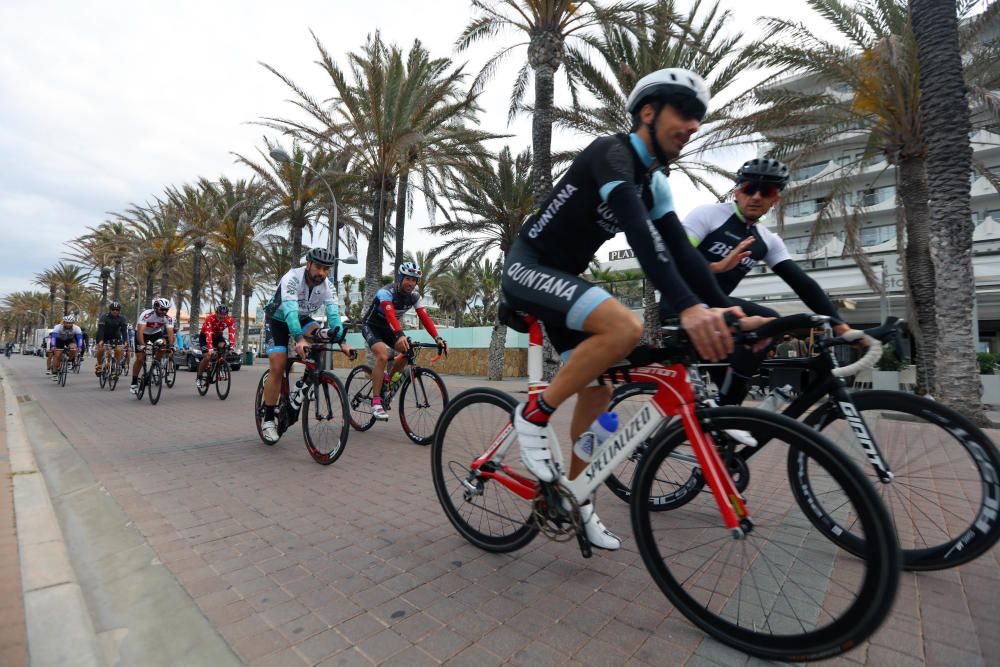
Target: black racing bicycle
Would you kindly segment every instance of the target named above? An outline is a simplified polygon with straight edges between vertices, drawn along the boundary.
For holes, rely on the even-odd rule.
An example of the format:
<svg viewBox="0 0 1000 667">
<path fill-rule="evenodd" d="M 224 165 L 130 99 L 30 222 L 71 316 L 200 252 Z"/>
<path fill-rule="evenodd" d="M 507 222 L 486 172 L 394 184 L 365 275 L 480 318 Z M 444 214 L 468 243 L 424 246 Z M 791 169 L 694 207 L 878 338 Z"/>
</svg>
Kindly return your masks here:
<svg viewBox="0 0 1000 667">
<path fill-rule="evenodd" d="M 322 465 L 329 465 L 338 459 L 344 451 L 349 433 L 347 401 L 343 383 L 334 372 L 322 369 L 324 352 L 341 352 L 339 345 L 346 336 L 346 331 L 321 329 L 313 336 L 305 336 L 310 343 L 307 359 L 289 356 L 282 379 L 280 395 L 275 414 L 276 424 L 279 436 L 289 429 L 301 416 L 303 435 L 307 449 L 314 461 Z M 274 445 L 265 439 L 262 430 L 264 412 L 263 391 L 270 372 L 269 368 L 261 376 L 255 398 L 255 421 L 259 436 L 265 444 Z M 302 364 L 304 371 L 294 387 L 290 387 L 289 376 L 294 364 Z"/>
<path fill-rule="evenodd" d="M 225 357 L 228 350 L 228 343 L 224 342 L 216 348 L 216 352 L 202 381 L 197 387 L 198 395 L 206 396 L 209 386 L 214 384 L 218 398 L 223 401 L 229 396 L 231 382 L 231 368 Z"/>
<path fill-rule="evenodd" d="M 899 321 L 891 321 L 879 327 L 835 338 L 827 324 L 813 346 L 818 353 L 813 357 L 777 358 L 763 361 L 762 372 L 801 372 L 801 392 L 781 411 L 829 437 L 868 474 L 893 518 L 903 555 L 906 570 L 931 570 L 949 568 L 969 562 L 988 551 L 1000 538 L 1000 455 L 989 437 L 961 414 L 929 399 L 900 391 L 870 390 L 850 391 L 843 379 L 875 364 L 881 356 L 881 343 L 898 338 Z M 682 484 L 655 484 L 649 500 L 654 509 L 666 510 L 682 505 L 704 490 L 704 477 L 695 464 Z M 624 420 L 643 404 L 656 387 L 635 383 L 616 387 L 609 409 L 617 411 Z M 748 476 L 748 462 L 766 448 L 766 441 L 750 448 L 730 442 L 723 456 L 735 477 Z M 607 485 L 619 498 L 630 500 L 632 479 L 643 452 L 639 450 L 608 479 Z M 856 555 L 863 538 L 854 524 L 830 520 L 823 529 L 828 537 Z M 835 347 L 855 343 L 863 336 L 869 347 L 862 360 L 841 368 L 834 354 Z M 816 498 L 814 517 L 829 517 L 833 509 L 805 478 L 796 481 L 800 492 Z M 779 333 L 808 327 L 808 323 L 793 316 L 776 320 Z"/>
<path fill-rule="evenodd" d="M 416 364 L 417 350 L 421 348 L 435 348 L 439 353 L 430 359 L 432 364 L 448 352 L 445 345 L 412 342 L 409 338 L 411 347 L 405 354 L 408 362 L 396 384 L 387 379 L 382 383 L 381 397 L 383 409 L 390 411 L 393 397 L 399 395 L 398 403 L 400 420 L 404 432 L 414 443 L 425 446 L 431 443 L 438 420 L 448 401 L 448 393 L 442 378 L 434 371 Z M 352 426 L 359 431 L 366 431 L 374 425 L 375 418 L 372 412 L 372 366 L 361 365 L 354 368 L 348 376 L 346 385 Z M 391 368 L 394 360 L 398 357 L 398 353 L 388 359 L 387 368 Z"/>
<path fill-rule="evenodd" d="M 139 373 L 138 386 L 136 398 L 141 401 L 145 393 L 152 405 L 156 405 L 160 398 L 164 381 L 165 369 L 163 360 L 159 358 L 161 354 L 170 350 L 165 340 L 161 339 L 144 345 L 145 352 Z"/>
</svg>

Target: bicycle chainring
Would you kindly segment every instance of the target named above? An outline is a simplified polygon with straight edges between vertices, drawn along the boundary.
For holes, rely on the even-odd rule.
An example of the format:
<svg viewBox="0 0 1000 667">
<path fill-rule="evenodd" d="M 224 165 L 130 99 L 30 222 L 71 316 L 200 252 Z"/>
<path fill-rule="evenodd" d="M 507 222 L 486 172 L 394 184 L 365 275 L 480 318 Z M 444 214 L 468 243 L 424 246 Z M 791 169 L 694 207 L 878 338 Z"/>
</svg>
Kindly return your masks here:
<svg viewBox="0 0 1000 667">
<path fill-rule="evenodd" d="M 539 483 L 539 491 L 534 500 L 532 510 L 533 519 L 540 532 L 548 538 L 556 542 L 564 542 L 575 538 L 583 529 L 580 514 L 579 505 L 571 494 L 559 485 L 548 483 Z M 565 510 L 564 500 L 569 504 L 570 510 Z"/>
</svg>

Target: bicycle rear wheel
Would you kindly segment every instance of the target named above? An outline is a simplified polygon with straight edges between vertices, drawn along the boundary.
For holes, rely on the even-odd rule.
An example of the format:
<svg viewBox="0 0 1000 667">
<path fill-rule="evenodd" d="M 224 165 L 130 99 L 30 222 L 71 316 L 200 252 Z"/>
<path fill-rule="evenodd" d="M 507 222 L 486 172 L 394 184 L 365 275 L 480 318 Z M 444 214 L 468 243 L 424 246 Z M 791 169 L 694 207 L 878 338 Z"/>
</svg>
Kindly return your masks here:
<svg viewBox="0 0 1000 667">
<path fill-rule="evenodd" d="M 108 377 L 107 382 L 107 387 L 109 391 L 114 391 L 117 385 L 120 374 L 121 376 L 122 370 L 121 366 L 116 360 L 112 360 L 109 364 L 107 368 Z"/>
<path fill-rule="evenodd" d="M 313 460 L 322 465 L 329 465 L 338 459 L 343 452 L 346 445 L 349 432 L 347 399 L 342 382 L 333 372 L 322 372 L 319 384 L 309 386 L 303 401 L 301 412 L 303 434 L 306 446 Z"/>
<path fill-rule="evenodd" d="M 110 373 L 111 363 L 109 359 L 105 359 L 104 365 L 101 371 L 98 375 L 99 385 L 102 390 L 106 386 Z"/>
<path fill-rule="evenodd" d="M 229 394 L 231 386 L 231 370 L 228 362 L 222 361 L 216 365 L 214 376 L 214 381 L 217 395 L 220 400 L 225 400 Z"/>
<path fill-rule="evenodd" d="M 264 371 L 259 381 L 255 397 L 254 409 L 255 423 L 256 428 L 261 441 L 270 446 L 275 444 L 265 439 L 262 432 L 261 424 L 263 420 L 264 403 L 263 400 L 263 390 L 267 379 L 270 373 L 270 369 Z"/>
<path fill-rule="evenodd" d="M 529 543 L 539 533 L 532 517 L 532 501 L 519 496 L 501 483 L 472 470 L 471 463 L 490 449 L 491 445 L 501 439 L 516 437 L 511 424 L 511 416 L 517 403 L 509 394 L 486 388 L 475 388 L 463 392 L 447 405 L 442 415 L 432 443 L 431 460 L 434 487 L 445 514 L 461 535 L 481 549 L 499 553 L 514 551 Z M 505 468 L 533 481 L 533 477 L 524 469 L 516 455 L 510 455 L 508 449 L 508 457 L 502 461 L 494 460 L 481 467 L 480 471 L 495 470 L 503 476 Z"/>
<path fill-rule="evenodd" d="M 834 406 L 828 404 L 809 415 L 805 423 L 821 430 L 867 474 L 891 514 L 902 549 L 904 568 L 910 570 L 930 570 L 948 568 L 971 561 L 990 549 L 1000 538 L 1000 457 L 994 444 L 984 432 L 955 411 L 928 399 L 903 392 L 871 390 L 853 392 L 850 396 L 893 475 L 890 483 L 882 483 L 867 460 L 851 426 Z M 862 538 L 850 524 L 822 523 L 831 527 L 829 536 L 850 551 L 857 551 Z M 821 502 L 816 509 L 824 514 L 828 503 Z"/>
<path fill-rule="evenodd" d="M 704 430 L 733 428 L 747 430 L 766 445 L 748 461 L 747 486 L 744 494 L 753 524 L 742 539 L 735 539 L 723 524 L 715 497 L 707 487 L 689 502 L 668 512 L 652 512 L 642 498 L 648 497 L 656 480 L 672 475 L 670 453 L 688 441 L 683 428 L 672 428 L 647 452 L 636 475 L 631 513 L 638 549 L 648 570 L 664 594 L 691 622 L 720 641 L 752 655 L 765 659 L 801 661 L 832 657 L 853 648 L 870 636 L 890 612 L 898 585 L 901 558 L 889 516 L 862 472 L 820 434 L 785 416 L 745 408 L 725 407 L 697 411 Z M 826 537 L 809 516 L 811 507 L 795 493 L 801 486 L 790 478 L 804 472 L 790 463 L 801 455 L 809 460 L 809 488 L 837 508 L 837 519 L 851 522 L 866 536 L 859 559 Z"/>
<path fill-rule="evenodd" d="M 359 365 L 353 369 L 348 376 L 346 383 L 346 392 L 350 413 L 351 426 L 357 431 L 366 431 L 374 425 L 375 419 L 372 413 L 371 401 L 372 395 L 371 367 L 366 365 Z"/>
<path fill-rule="evenodd" d="M 176 367 L 171 357 L 168 357 L 164 364 L 164 381 L 167 387 L 171 389 L 174 385 L 176 380 Z"/>
<path fill-rule="evenodd" d="M 400 421 L 404 432 L 414 443 L 425 446 L 431 444 L 437 423 L 448 401 L 448 394 L 442 378 L 435 372 L 429 369 L 415 368 L 412 382 L 406 382 L 400 391 L 398 402 Z"/>
<path fill-rule="evenodd" d="M 69 366 L 65 352 L 64 352 L 60 362 L 58 381 L 58 386 L 65 387 L 66 382 L 69 369 Z"/>
</svg>

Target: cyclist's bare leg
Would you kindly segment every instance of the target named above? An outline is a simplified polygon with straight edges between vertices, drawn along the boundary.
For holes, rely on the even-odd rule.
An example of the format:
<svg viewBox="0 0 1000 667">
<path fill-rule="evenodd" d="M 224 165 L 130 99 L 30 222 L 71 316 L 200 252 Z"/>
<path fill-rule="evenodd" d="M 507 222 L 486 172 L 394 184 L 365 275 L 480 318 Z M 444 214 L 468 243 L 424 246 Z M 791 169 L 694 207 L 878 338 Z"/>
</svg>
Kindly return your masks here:
<svg viewBox="0 0 1000 667">
<path fill-rule="evenodd" d="M 385 370 L 387 366 L 389 357 L 389 347 L 384 343 L 378 342 L 371 346 L 371 348 L 374 357 L 374 361 L 372 375 L 372 397 L 380 396 Z"/>
<path fill-rule="evenodd" d="M 608 298 L 597 306 L 584 321 L 584 331 L 593 334 L 577 346 L 567 361 L 559 370 L 549 386 L 543 393 L 543 399 L 554 409 L 588 385 L 612 364 L 626 357 L 638 344 L 643 332 L 643 327 L 637 316 L 617 300 Z"/>
<path fill-rule="evenodd" d="M 58 348 L 53 352 L 52 359 L 52 364 L 51 368 L 54 373 L 58 372 L 61 360 L 62 350 Z"/>
<path fill-rule="evenodd" d="M 97 344 L 97 350 L 96 363 L 99 368 L 102 365 L 104 357 L 105 351 L 105 343 L 102 341 Z"/>
<path fill-rule="evenodd" d="M 143 361 L 145 356 L 144 347 L 137 347 L 135 354 L 135 360 L 133 364 L 132 373 L 133 380 L 137 378 Z"/>
<path fill-rule="evenodd" d="M 286 352 L 271 352 L 269 356 L 269 367 L 270 371 L 264 386 L 263 394 L 265 406 L 275 407 L 277 404 L 281 388 L 281 384 L 287 361 L 288 356 Z"/>
<path fill-rule="evenodd" d="M 600 385 L 593 387 L 586 387 L 577 394 L 577 399 L 570 427 L 571 442 L 574 443 L 608 407 L 612 393 L 612 385 Z M 579 458 L 574 451 L 572 455 L 569 475 L 570 479 L 577 477 L 586 466 L 587 462 Z"/>
<path fill-rule="evenodd" d="M 406 352 L 406 345 L 403 338 L 399 338 L 394 345 L 395 350 L 399 353 L 396 357 L 393 366 L 391 375 L 397 372 L 401 372 L 408 362 L 408 360 L 404 353 Z"/>
<path fill-rule="evenodd" d="M 202 378 L 210 363 L 215 354 L 214 347 L 207 350 L 198 366 L 197 373 L 197 378 Z"/>
</svg>

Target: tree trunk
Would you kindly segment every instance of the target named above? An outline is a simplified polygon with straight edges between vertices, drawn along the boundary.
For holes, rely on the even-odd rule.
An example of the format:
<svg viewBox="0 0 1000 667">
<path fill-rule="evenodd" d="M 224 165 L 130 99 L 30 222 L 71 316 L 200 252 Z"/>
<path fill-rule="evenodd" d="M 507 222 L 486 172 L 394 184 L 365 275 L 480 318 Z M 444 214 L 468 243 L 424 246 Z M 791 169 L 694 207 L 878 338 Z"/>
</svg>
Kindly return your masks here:
<svg viewBox="0 0 1000 667">
<path fill-rule="evenodd" d="M 498 322 L 494 324 L 490 345 L 488 361 L 488 380 L 495 381 L 503 380 L 506 333 L 508 328 Z"/>
<path fill-rule="evenodd" d="M 144 298 L 146 304 L 149 304 L 153 298 L 156 268 L 155 264 L 151 264 L 147 269 L 146 274 Z"/>
<path fill-rule="evenodd" d="M 924 158 L 910 157 L 901 160 L 898 166 L 899 192 L 904 211 L 906 234 L 906 245 L 903 257 L 906 290 L 909 296 L 908 304 L 909 322 L 917 343 L 914 359 L 917 366 L 917 393 L 932 393 L 936 391 L 934 349 L 937 338 L 937 326 L 935 318 L 935 277 L 929 249 L 928 196 Z"/>
<path fill-rule="evenodd" d="M 248 342 L 249 314 L 249 304 L 252 293 L 251 289 L 244 287 L 242 303 L 242 308 L 244 316 L 242 320 L 243 324 L 239 342 L 242 351 L 245 352 Z"/>
<path fill-rule="evenodd" d="M 531 32 L 528 50 L 528 61 L 534 75 L 534 110 L 532 116 L 532 164 L 533 194 L 536 206 L 540 206 L 549 195 L 552 189 L 551 162 L 551 143 L 554 97 L 554 77 L 561 64 L 564 48 L 564 42 L 557 29 L 540 28 Z"/>
<path fill-rule="evenodd" d="M 303 256 L 302 243 L 302 236 L 305 223 L 304 219 L 293 218 L 290 222 L 292 249 L 292 268 L 297 267 Z"/>
<path fill-rule="evenodd" d="M 404 233 L 406 218 L 406 204 L 408 189 L 409 168 L 405 167 L 400 173 L 397 193 L 396 197 L 395 236 L 395 247 L 394 266 L 398 267 L 402 263 L 404 254 Z"/>
<path fill-rule="evenodd" d="M 123 257 L 120 255 L 116 255 L 115 258 L 114 281 L 113 288 L 113 300 L 119 302 L 121 301 L 120 290 L 122 265 Z"/>
<path fill-rule="evenodd" d="M 51 285 L 49 292 L 49 322 L 54 324 L 55 309 L 56 287 Z"/>
<path fill-rule="evenodd" d="M 168 262 L 163 261 L 160 279 L 159 294 L 164 297 L 169 292 L 169 281 L 170 267 Z"/>
<path fill-rule="evenodd" d="M 204 237 L 199 237 L 194 243 L 194 255 L 192 261 L 192 276 L 191 305 L 189 313 L 189 332 L 193 333 L 199 325 L 202 282 L 201 272 L 202 254 L 207 241 Z"/>
<path fill-rule="evenodd" d="M 655 288 L 650 280 L 643 278 L 643 319 L 644 323 L 643 342 L 648 343 L 652 342 L 654 334 L 659 330 L 660 324 L 660 309 L 658 300 L 656 299 Z"/>
<path fill-rule="evenodd" d="M 373 298 L 375 293 L 382 285 L 383 245 L 385 234 L 385 225 L 390 213 L 389 208 L 391 193 L 391 188 L 379 187 L 376 183 L 371 194 L 372 206 L 372 232 L 370 236 L 366 258 L 365 286 L 362 303 L 367 303 Z"/>
<path fill-rule="evenodd" d="M 245 267 L 246 261 L 241 259 L 237 259 L 233 262 L 234 270 L 234 285 L 233 298 L 230 307 L 234 317 L 234 331 L 239 337 L 242 308 L 241 301 L 244 290 L 244 285 Z"/>
<path fill-rule="evenodd" d="M 935 166 L 928 173 L 930 246 L 936 281 L 937 346 L 934 352 L 936 360 L 936 399 L 961 412 L 983 427 L 990 425 L 983 408 L 973 335 L 973 306 L 975 298 L 975 278 L 972 264 L 973 226 L 970 209 L 971 125 L 960 51 L 956 3 L 933 0 L 910 0 L 910 12 L 917 44 L 920 67 L 920 117 L 927 146 L 927 164 Z"/>
<path fill-rule="evenodd" d="M 110 276 L 110 269 L 102 266 L 100 274 L 101 286 L 100 312 L 102 313 L 106 311 L 108 291 L 108 287 Z"/>
</svg>

